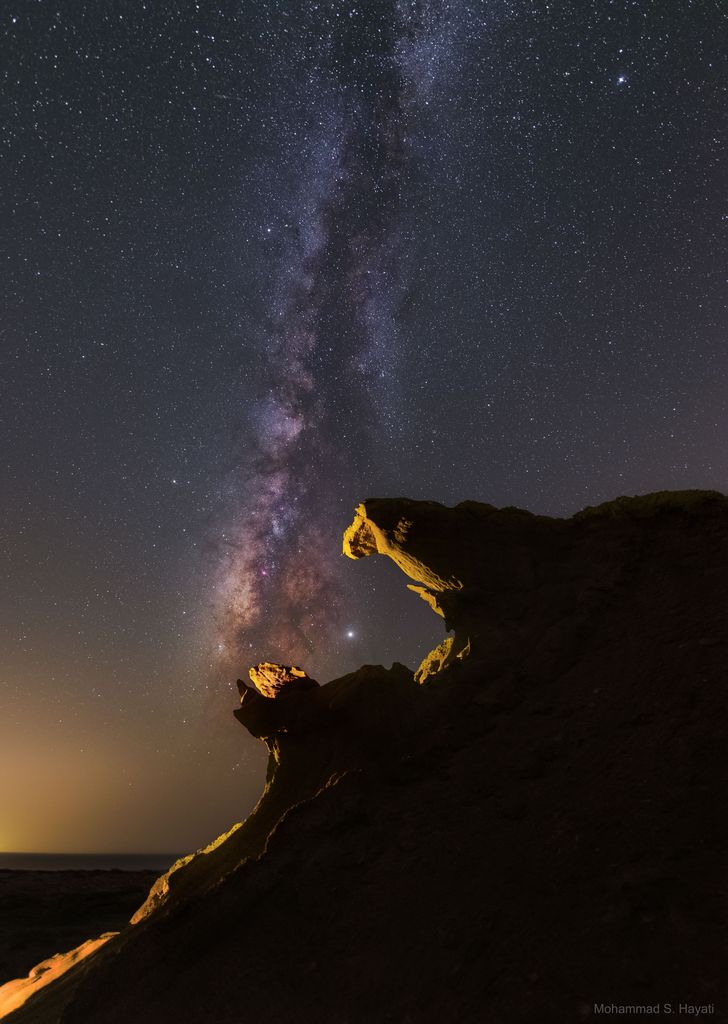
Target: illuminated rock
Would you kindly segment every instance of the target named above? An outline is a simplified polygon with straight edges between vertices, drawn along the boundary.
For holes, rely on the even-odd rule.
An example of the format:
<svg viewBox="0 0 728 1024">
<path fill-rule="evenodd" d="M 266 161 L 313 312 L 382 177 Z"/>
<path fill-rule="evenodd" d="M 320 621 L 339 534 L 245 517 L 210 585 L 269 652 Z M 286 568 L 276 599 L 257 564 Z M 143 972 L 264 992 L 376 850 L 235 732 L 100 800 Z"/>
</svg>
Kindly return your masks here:
<svg viewBox="0 0 728 1024">
<path fill-rule="evenodd" d="M 250 668 L 249 675 L 256 688 L 263 697 L 270 698 L 275 698 L 282 695 L 316 688 L 319 684 L 308 676 L 303 670 L 295 666 L 285 666 L 273 663 L 264 662 Z"/>
<path fill-rule="evenodd" d="M 25 1005 L 29 999 L 47 986 L 57 982 L 89 958 L 118 933 L 108 932 L 95 939 L 88 940 L 72 950 L 64 953 L 58 953 L 36 965 L 25 978 L 15 979 L 0 986 L 0 1018 L 4 1018 Z"/>
</svg>

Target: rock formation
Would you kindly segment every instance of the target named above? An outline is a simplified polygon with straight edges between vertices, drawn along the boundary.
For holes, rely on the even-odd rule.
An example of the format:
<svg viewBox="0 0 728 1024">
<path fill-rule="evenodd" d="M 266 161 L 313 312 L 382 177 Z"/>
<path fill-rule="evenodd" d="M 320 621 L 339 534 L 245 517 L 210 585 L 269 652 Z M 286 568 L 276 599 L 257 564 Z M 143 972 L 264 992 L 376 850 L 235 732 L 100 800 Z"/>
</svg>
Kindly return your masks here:
<svg viewBox="0 0 728 1024">
<path fill-rule="evenodd" d="M 264 698 L 274 698 L 280 695 L 309 690 L 318 686 L 317 682 L 309 677 L 302 669 L 294 666 L 283 666 L 271 663 L 261 663 L 249 669 L 249 675 L 256 688 Z M 245 697 L 245 691 L 241 689 L 242 681 L 238 680 L 238 685 L 242 703 Z"/>
<path fill-rule="evenodd" d="M 344 552 L 353 558 L 384 553 L 399 565 L 451 633 L 414 674 L 403 666 L 368 666 L 321 687 L 296 668 L 263 664 L 250 671 L 254 687 L 241 683 L 237 719 L 270 750 L 269 781 L 249 819 L 159 879 L 133 924 L 7 1019 L 15 1024 L 127 1024 L 240 1024 L 247 1021 L 293 1024 L 457 1024 L 481 1021 L 558 1023 L 593 1017 L 597 1006 L 715 1005 L 714 1020 L 727 1010 L 725 870 L 728 847 L 725 670 L 728 647 L 728 499 L 711 491 L 626 497 L 561 520 L 466 501 L 454 508 L 403 499 L 365 501 L 345 535 Z"/>
</svg>

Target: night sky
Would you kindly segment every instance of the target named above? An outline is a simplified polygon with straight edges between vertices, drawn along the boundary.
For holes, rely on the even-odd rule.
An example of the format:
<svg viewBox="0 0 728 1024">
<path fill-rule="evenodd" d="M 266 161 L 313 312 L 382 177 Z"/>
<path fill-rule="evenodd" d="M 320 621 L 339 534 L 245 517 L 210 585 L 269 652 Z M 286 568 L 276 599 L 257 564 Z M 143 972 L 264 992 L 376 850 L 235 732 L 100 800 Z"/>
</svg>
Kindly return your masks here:
<svg viewBox="0 0 728 1024">
<path fill-rule="evenodd" d="M 562 516 L 619 494 L 688 486 L 728 490 L 728 282 L 728 8 L 719 0 L 408 0 L 299 3 L 22 0 L 2 6 L 0 197 L 3 317 L 0 326 L 0 851 L 187 851 L 207 842 L 249 812 L 263 785 L 265 753 L 234 720 L 235 678 L 260 659 L 299 663 L 322 682 L 369 662 L 416 664 L 443 635 L 442 625 L 383 560 L 348 561 L 341 554 L 341 533 L 367 496 L 430 498 L 449 504 L 468 498 Z"/>
</svg>

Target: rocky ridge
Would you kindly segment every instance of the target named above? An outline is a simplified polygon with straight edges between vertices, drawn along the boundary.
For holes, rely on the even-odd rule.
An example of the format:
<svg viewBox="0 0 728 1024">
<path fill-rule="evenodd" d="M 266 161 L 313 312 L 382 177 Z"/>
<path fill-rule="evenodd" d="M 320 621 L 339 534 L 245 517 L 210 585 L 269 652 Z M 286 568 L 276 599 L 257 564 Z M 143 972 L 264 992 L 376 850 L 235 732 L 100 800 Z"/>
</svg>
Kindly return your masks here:
<svg viewBox="0 0 728 1024">
<path fill-rule="evenodd" d="M 399 565 L 451 634 L 413 673 L 403 666 L 368 666 L 321 687 L 300 668 L 265 664 L 250 669 L 251 687 L 241 681 L 237 719 L 270 750 L 266 789 L 250 818 L 158 880 L 133 924 L 6 1019 L 12 1022 L 83 1024 L 270 1021 L 331 1024 L 508 1021 L 558 1022 L 590 1018 L 599 1003 L 714 1005 L 714 1020 L 728 1009 L 726 971 L 725 859 L 728 851 L 725 674 L 728 634 L 728 499 L 714 492 L 663 493 L 609 502 L 564 521 L 467 501 L 453 508 L 405 499 L 368 499 L 344 535 L 344 552 L 352 558 L 384 553 Z"/>
</svg>

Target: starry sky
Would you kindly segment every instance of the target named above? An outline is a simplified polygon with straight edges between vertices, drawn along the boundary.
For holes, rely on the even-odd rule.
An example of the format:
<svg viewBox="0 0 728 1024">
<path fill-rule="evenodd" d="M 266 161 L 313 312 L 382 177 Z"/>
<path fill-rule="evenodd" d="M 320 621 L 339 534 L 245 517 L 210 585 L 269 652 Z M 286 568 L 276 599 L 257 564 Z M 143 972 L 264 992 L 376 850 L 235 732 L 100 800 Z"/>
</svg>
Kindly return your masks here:
<svg viewBox="0 0 728 1024">
<path fill-rule="evenodd" d="M 689 486 L 728 490 L 726 309 L 728 297 L 728 10 L 720 0 L 367 0 L 178 2 L 19 0 L 0 11 L 0 244 L 3 317 L 0 327 L 0 851 L 184 851 L 197 848 L 247 814 L 261 791 L 266 756 L 233 719 L 235 678 L 260 659 L 297 663 L 323 682 L 367 662 L 416 664 L 443 635 L 441 623 L 406 590 L 394 565 L 343 559 L 340 535 L 364 497 L 404 495 L 452 504 L 470 498 L 561 516 L 620 494 Z"/>
</svg>

